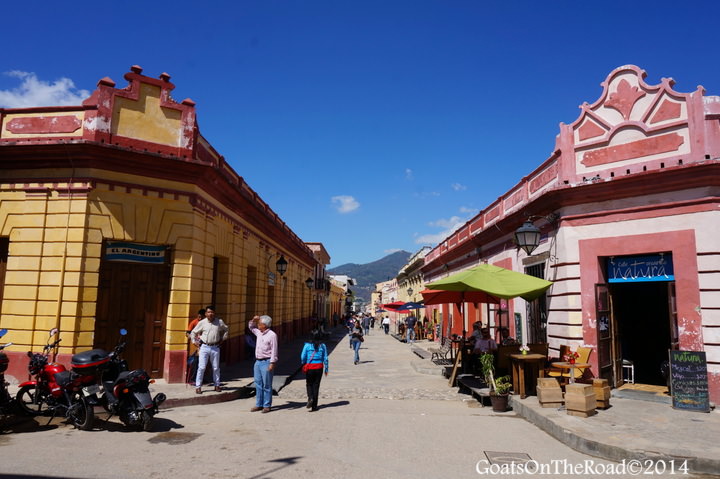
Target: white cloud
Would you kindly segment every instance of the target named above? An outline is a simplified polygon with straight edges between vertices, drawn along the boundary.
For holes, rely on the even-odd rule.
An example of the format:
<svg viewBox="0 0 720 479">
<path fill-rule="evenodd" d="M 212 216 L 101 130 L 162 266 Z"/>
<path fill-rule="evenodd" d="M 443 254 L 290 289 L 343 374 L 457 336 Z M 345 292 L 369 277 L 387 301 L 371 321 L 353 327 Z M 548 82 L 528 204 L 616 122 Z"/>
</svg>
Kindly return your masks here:
<svg viewBox="0 0 720 479">
<path fill-rule="evenodd" d="M 473 216 L 479 212 L 480 211 L 476 208 L 462 207 L 460 207 L 459 210 L 462 213 L 464 213 L 468 215 L 469 216 Z"/>
<path fill-rule="evenodd" d="M 406 168 L 405 171 L 405 176 L 406 180 L 413 180 L 414 178 L 412 169 L 408 168 Z"/>
<path fill-rule="evenodd" d="M 434 227 L 443 228 L 443 231 L 433 234 L 429 234 L 418 236 L 415 240 L 415 244 L 436 244 L 442 241 L 455 231 L 464 225 L 467 220 L 456 215 L 446 219 L 441 219 L 428 223 L 429 226 Z"/>
<path fill-rule="evenodd" d="M 0 90 L 0 107 L 11 108 L 18 108 L 46 106 L 80 105 L 91 93 L 86 90 L 78 90 L 71 79 L 63 77 L 52 82 L 40 80 L 34 72 L 10 71 L 4 74 L 22 81 L 18 87 L 8 90 Z"/>
<path fill-rule="evenodd" d="M 331 198 L 332 203 L 336 205 L 335 207 L 339 213 L 344 214 L 349 213 L 359 208 L 360 204 L 352 196 L 344 195 L 339 195 Z"/>
<path fill-rule="evenodd" d="M 452 217 L 445 219 L 442 218 L 432 222 L 427 223 L 429 226 L 450 229 L 457 225 L 458 227 L 463 224 L 464 224 L 465 220 L 464 220 L 458 216 L 452 216 Z"/>
<path fill-rule="evenodd" d="M 401 249 L 397 248 L 392 248 L 394 249 L 390 249 L 384 250 L 384 253 L 389 254 L 396 253 L 394 252 L 402 251 Z"/>
<path fill-rule="evenodd" d="M 454 191 L 463 191 L 467 189 L 467 186 L 459 183 L 453 183 L 452 182 L 451 187 Z"/>
<path fill-rule="evenodd" d="M 413 193 L 413 196 L 417 198 L 437 197 L 441 196 L 439 192 L 431 191 L 429 192 L 417 192 Z"/>
</svg>

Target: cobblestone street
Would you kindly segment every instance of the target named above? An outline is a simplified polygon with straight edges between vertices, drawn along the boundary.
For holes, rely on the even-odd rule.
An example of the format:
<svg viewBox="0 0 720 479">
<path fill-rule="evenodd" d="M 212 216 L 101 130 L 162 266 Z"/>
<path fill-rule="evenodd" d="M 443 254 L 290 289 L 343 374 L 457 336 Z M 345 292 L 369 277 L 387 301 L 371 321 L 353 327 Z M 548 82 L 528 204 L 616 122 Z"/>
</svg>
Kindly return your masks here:
<svg viewBox="0 0 720 479">
<path fill-rule="evenodd" d="M 360 362 L 357 366 L 353 363 L 354 353 L 348 346 L 348 336 L 340 337 L 337 329 L 327 345 L 332 350 L 330 356 L 330 374 L 321 381 L 321 400 L 340 399 L 371 399 L 375 398 L 396 400 L 404 399 L 453 400 L 460 401 L 468 397 L 457 394 L 456 389 L 449 388 L 447 380 L 440 375 L 420 374 L 412 366 L 413 358 L 422 361 L 411 350 L 411 346 L 399 342 L 393 337 L 372 329 L 360 349 Z M 304 377 L 300 373 L 289 385 L 282 389 L 280 397 L 284 399 L 302 399 L 306 397 Z M 434 346 L 427 341 L 421 341 L 417 345 L 429 347 Z"/>
</svg>

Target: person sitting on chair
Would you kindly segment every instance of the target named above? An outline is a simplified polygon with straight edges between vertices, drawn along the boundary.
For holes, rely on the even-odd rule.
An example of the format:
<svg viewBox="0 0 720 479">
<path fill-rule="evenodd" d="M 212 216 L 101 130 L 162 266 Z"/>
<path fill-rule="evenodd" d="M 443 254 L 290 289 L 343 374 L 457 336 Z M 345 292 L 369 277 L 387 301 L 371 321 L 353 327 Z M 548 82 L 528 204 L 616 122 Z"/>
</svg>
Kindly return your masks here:
<svg viewBox="0 0 720 479">
<path fill-rule="evenodd" d="M 490 336 L 489 328 L 485 327 L 480 329 L 481 337 L 476 340 L 473 352 L 474 354 L 491 353 L 495 353 L 497 350 L 497 344 L 494 339 Z"/>
<path fill-rule="evenodd" d="M 506 327 L 501 327 L 500 330 L 501 341 L 500 344 L 504 346 L 508 346 L 517 345 L 518 343 L 516 339 L 511 337 L 510 336 L 509 329 Z"/>
</svg>

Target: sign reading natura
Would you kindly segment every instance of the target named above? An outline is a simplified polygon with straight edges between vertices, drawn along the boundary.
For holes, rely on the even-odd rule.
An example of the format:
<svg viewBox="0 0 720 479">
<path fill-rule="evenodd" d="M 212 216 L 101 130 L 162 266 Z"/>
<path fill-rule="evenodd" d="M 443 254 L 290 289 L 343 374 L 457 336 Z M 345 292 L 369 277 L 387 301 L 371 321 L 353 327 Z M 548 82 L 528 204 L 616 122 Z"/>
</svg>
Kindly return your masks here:
<svg viewBox="0 0 720 479">
<path fill-rule="evenodd" d="M 668 254 L 616 257 L 609 258 L 607 263 L 608 277 L 608 282 L 612 283 L 627 282 L 674 281 L 674 272 L 672 258 L 672 254 Z"/>
</svg>

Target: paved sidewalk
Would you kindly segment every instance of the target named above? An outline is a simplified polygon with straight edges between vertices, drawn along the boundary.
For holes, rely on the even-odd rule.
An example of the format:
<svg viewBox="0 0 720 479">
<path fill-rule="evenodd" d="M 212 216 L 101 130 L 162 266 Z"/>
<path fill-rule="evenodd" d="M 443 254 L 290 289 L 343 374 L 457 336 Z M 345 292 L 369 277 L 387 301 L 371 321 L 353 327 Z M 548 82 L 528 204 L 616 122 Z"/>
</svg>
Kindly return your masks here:
<svg viewBox="0 0 720 479">
<path fill-rule="evenodd" d="M 511 397 L 513 411 L 505 414 L 519 415 L 562 442 L 581 452 L 614 461 L 631 460 L 664 460 L 687 461 L 691 472 L 720 475 L 720 412 L 698 413 L 674 410 L 668 404 L 616 397 L 611 398 L 611 407 L 588 418 L 569 416 L 562 410 L 540 407 L 535 396 L 522 399 Z M 353 357 L 344 328 L 336 328 L 326 343 L 330 351 L 330 373 L 321 383 L 321 403 L 334 400 L 366 398 L 446 400 L 469 401 L 471 396 L 458 394 L 457 388 L 450 388 L 445 378 L 440 375 L 442 368 L 412 353 L 412 347 L 376 330 L 371 331 L 360 351 L 360 364 L 353 365 Z M 252 361 L 245 361 L 241 364 L 223 368 L 224 392 L 214 393 L 207 387 L 203 395 L 196 395 L 192 386 L 157 383 L 153 388 L 168 395 L 165 408 L 230 400 L 251 395 Z M 278 400 L 302 400 L 306 397 L 304 377 L 300 371 L 299 356 L 304 341 L 296 340 L 282 345 L 276 376 L 276 389 L 280 390 Z M 419 341 L 416 346 L 430 348 L 428 341 Z"/>
</svg>

